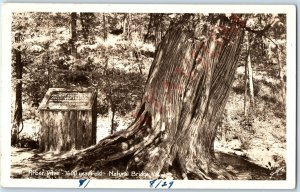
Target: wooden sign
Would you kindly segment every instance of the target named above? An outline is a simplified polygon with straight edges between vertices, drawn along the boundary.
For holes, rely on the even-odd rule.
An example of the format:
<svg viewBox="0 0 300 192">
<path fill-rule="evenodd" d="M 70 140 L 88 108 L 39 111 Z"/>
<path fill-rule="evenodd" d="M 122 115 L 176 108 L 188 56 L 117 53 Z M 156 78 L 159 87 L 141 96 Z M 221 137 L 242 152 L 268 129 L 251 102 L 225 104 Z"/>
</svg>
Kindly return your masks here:
<svg viewBox="0 0 300 192">
<path fill-rule="evenodd" d="M 67 151 L 73 149 L 82 149 L 90 146 L 96 143 L 96 120 L 97 116 L 96 111 L 96 107 L 97 95 L 95 90 L 86 88 L 76 89 L 54 88 L 50 88 L 45 95 L 45 96 L 39 107 L 40 113 L 41 128 L 39 141 L 40 151 Z"/>
<path fill-rule="evenodd" d="M 70 108 L 86 106 L 90 105 L 89 104 L 89 102 L 92 96 L 92 93 L 88 92 L 70 92 L 56 91 L 58 92 L 53 92 L 49 99 L 47 103 L 49 108 L 53 109 Z"/>
</svg>

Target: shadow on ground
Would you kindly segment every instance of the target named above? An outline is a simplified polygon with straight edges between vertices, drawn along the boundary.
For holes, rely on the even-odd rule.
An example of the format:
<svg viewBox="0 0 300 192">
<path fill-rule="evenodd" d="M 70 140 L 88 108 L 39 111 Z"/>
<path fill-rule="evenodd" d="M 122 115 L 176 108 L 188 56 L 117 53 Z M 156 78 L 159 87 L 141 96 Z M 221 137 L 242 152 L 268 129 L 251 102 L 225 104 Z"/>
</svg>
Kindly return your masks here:
<svg viewBox="0 0 300 192">
<path fill-rule="evenodd" d="M 53 167 L 49 167 L 48 164 L 57 161 L 57 158 L 61 157 L 61 155 L 51 153 L 41 154 L 35 149 L 17 148 L 12 148 L 12 155 L 11 178 L 34 178 L 38 179 L 42 178 L 55 179 L 61 179 L 80 178 L 84 175 L 72 175 L 71 170 L 67 170 L 63 165 L 57 164 Z M 248 161 L 242 157 L 235 155 L 226 154 L 221 152 L 216 152 L 216 157 L 225 169 L 235 175 L 237 180 L 285 180 L 287 175 L 275 175 L 271 176 L 271 170 L 266 169 Z M 132 179 L 132 178 L 116 176 L 108 176 L 108 171 L 120 172 L 124 172 L 126 167 L 119 165 L 112 162 L 111 164 L 106 166 L 102 169 L 96 170 L 98 174 L 97 176 L 90 176 L 89 179 Z M 173 172 L 173 179 L 179 179 L 177 174 Z"/>
</svg>

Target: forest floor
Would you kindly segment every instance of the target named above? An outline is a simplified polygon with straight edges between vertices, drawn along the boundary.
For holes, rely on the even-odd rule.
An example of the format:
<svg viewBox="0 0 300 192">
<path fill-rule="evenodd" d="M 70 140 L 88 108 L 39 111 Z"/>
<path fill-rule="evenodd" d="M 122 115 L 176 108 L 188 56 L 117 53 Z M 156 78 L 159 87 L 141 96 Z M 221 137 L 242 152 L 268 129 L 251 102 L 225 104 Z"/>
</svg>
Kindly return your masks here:
<svg viewBox="0 0 300 192">
<path fill-rule="evenodd" d="M 276 85 L 278 89 L 279 81 L 265 72 L 258 71 L 254 71 L 254 79 L 255 85 L 254 89 L 255 101 L 255 106 L 253 109 L 253 118 L 244 115 L 244 92 L 243 67 L 239 67 L 237 70 L 236 77 L 228 101 L 226 105 L 223 119 L 219 128 L 219 132 L 215 141 L 215 151 L 218 151 L 229 154 L 234 154 L 244 158 L 248 161 L 272 171 L 270 173 L 272 177 L 276 176 L 285 177 L 286 167 L 285 159 L 286 157 L 286 128 L 285 111 L 280 102 L 279 95 L 276 91 Z"/>
<path fill-rule="evenodd" d="M 253 179 L 257 180 L 278 179 L 285 179 L 285 166 L 283 165 L 285 157 L 285 142 L 278 139 L 285 136 L 284 132 L 277 131 L 280 128 L 274 125 L 274 121 L 271 128 L 269 123 L 262 120 L 253 123 L 254 125 L 258 124 L 259 126 L 255 131 L 238 129 L 234 130 L 232 126 L 240 127 L 241 120 L 243 116 L 239 114 L 241 111 L 240 107 L 235 106 L 241 106 L 243 100 L 241 95 L 232 92 L 229 99 L 226 109 L 226 113 L 231 115 L 223 120 L 223 125 L 231 126 L 223 135 L 219 132 L 215 143 L 216 157 L 222 162 L 227 162 L 224 165 L 226 169 L 236 174 L 239 179 Z M 23 145 L 20 148 L 12 147 L 12 166 L 11 173 L 13 178 L 40 178 L 29 171 L 40 169 L 45 166 L 45 162 L 49 162 L 58 157 L 62 158 L 78 151 L 71 151 L 61 156 L 54 152 L 49 152 L 41 154 L 35 149 L 25 148 L 30 146 Z M 97 142 L 110 134 L 110 122 L 111 124 L 110 114 L 103 116 L 98 116 L 97 121 Z M 22 138 L 33 138 L 37 139 L 37 135 L 39 127 L 39 121 L 31 119 L 24 122 L 24 129 L 22 133 Z M 115 121 L 118 125 L 117 130 L 126 129 L 133 119 L 132 115 L 128 114 L 125 116 L 116 115 Z M 105 169 L 101 171 L 101 176 L 90 176 L 90 178 L 105 179 L 111 178 L 120 179 L 118 176 L 113 177 L 108 175 L 110 170 Z M 70 178 L 74 177 L 64 175 L 56 176 L 50 175 L 41 178 Z M 174 179 L 179 178 L 174 171 L 163 176 L 170 177 Z M 123 172 L 126 168 L 113 166 L 113 170 Z M 61 173 L 61 170 L 55 168 L 53 169 Z M 231 120 L 226 119 L 231 117 Z"/>
<path fill-rule="evenodd" d="M 226 158 L 226 169 L 238 174 L 240 179 L 285 179 L 285 173 L 286 169 L 285 160 L 286 145 L 285 130 L 285 120 L 278 111 L 278 102 L 270 103 L 271 98 L 264 98 L 263 95 L 273 95 L 270 93 L 268 94 L 268 87 L 263 84 L 260 85 L 260 91 L 256 93 L 256 102 L 255 115 L 250 124 L 243 114 L 243 98 L 242 81 L 236 78 L 226 106 L 223 121 L 219 127 L 219 131 L 215 143 L 215 149 L 217 156 L 220 160 Z M 19 148 L 12 147 L 12 170 L 11 168 L 12 177 L 17 178 L 21 177 L 26 179 L 29 175 L 30 171 L 42 166 L 44 162 L 50 161 L 59 156 L 54 152 L 50 152 L 40 155 L 36 149 L 31 149 L 37 147 L 37 139 L 39 128 L 39 119 L 33 117 L 24 121 L 24 128 L 21 134 L 21 140 Z M 111 133 L 111 114 L 106 115 L 98 115 L 97 122 L 97 142 Z M 121 117 L 117 112 L 115 120 L 118 126 L 116 131 L 126 129 L 133 120 L 133 112 Z M 124 167 L 114 168 L 121 171 Z M 103 175 L 96 178 L 108 178 Z M 258 73 L 256 76 L 257 80 L 260 76 Z M 77 151 L 70 151 L 67 155 Z M 177 177 L 173 173 L 173 178 Z"/>
<path fill-rule="evenodd" d="M 54 167 L 48 167 L 46 163 L 53 162 L 55 158 L 63 158 L 68 156 L 72 153 L 74 154 L 79 151 L 71 151 L 63 155 L 55 154 L 54 152 L 38 153 L 37 149 L 23 148 L 17 148 L 13 147 L 11 153 L 12 151 L 12 161 L 11 178 L 37 178 L 41 179 L 50 178 L 61 179 L 59 178 L 70 179 L 77 179 L 85 177 L 92 179 L 135 179 L 134 177 L 115 175 L 112 174 L 119 172 L 120 173 L 126 173 L 126 168 L 121 165 L 116 165 L 114 164 L 105 166 L 101 170 L 97 171 L 81 172 L 72 173 L 72 172 L 63 168 L 58 164 Z M 235 155 L 228 154 L 221 152 L 216 152 L 216 157 L 219 162 L 223 162 L 221 166 L 224 166 L 226 170 L 234 174 L 238 180 L 285 180 L 285 175 L 272 174 L 271 170 L 264 168 L 246 160 L 242 157 Z M 179 175 L 174 168 L 170 168 L 169 172 L 161 174 L 161 179 L 181 179 Z M 36 170 L 40 170 L 37 173 Z"/>
</svg>

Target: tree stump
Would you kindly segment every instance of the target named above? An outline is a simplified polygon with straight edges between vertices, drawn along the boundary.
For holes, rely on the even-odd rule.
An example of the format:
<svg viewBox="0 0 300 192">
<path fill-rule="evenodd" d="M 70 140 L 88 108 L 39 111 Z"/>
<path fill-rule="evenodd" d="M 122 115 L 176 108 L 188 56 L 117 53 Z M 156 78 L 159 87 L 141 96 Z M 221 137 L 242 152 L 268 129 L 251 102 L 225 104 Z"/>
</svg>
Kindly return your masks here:
<svg viewBox="0 0 300 192">
<path fill-rule="evenodd" d="M 86 148 L 96 143 L 96 120 L 97 116 L 96 111 L 96 105 L 97 95 L 95 90 L 86 88 L 82 89 L 71 89 L 73 90 L 62 88 L 50 88 L 47 92 L 39 107 L 40 115 L 40 121 L 41 125 L 39 141 L 39 149 L 41 152 L 50 151 L 67 151 L 73 149 L 81 149 Z"/>
</svg>

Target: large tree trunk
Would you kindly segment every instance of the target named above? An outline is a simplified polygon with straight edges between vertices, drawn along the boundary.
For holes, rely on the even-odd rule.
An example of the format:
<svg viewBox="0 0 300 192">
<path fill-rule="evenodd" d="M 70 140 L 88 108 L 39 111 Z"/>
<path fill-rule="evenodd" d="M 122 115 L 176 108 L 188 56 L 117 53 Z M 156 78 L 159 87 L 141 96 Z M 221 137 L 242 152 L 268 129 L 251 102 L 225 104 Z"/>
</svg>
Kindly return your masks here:
<svg viewBox="0 0 300 192">
<path fill-rule="evenodd" d="M 17 49 L 15 49 L 15 54 L 16 62 L 15 60 L 14 70 L 16 74 L 15 96 L 14 113 L 12 126 L 11 141 L 11 145 L 16 145 L 18 141 L 18 136 L 20 131 L 19 128 L 21 126 L 22 122 L 22 82 L 23 70 L 23 66 L 21 58 L 21 51 Z"/>
<path fill-rule="evenodd" d="M 160 43 L 150 70 L 144 95 L 136 119 L 128 129 L 113 134 L 103 139 L 95 146 L 84 151 L 71 162 L 77 162 L 77 167 L 68 167 L 72 169 L 81 168 L 85 165 L 103 166 L 109 162 L 127 157 L 127 171 L 135 170 L 147 172 L 146 178 L 157 178 L 159 174 L 178 162 L 178 168 L 181 172 L 182 178 L 196 177 L 200 179 L 212 179 L 219 175 L 222 179 L 230 177 L 225 171 L 220 170 L 214 156 L 214 141 L 216 134 L 218 122 L 223 112 L 233 80 L 244 32 L 233 23 L 230 30 L 224 30 L 220 38 L 215 39 L 215 34 L 198 41 L 188 32 L 184 31 L 179 27 L 170 29 Z"/>
</svg>

